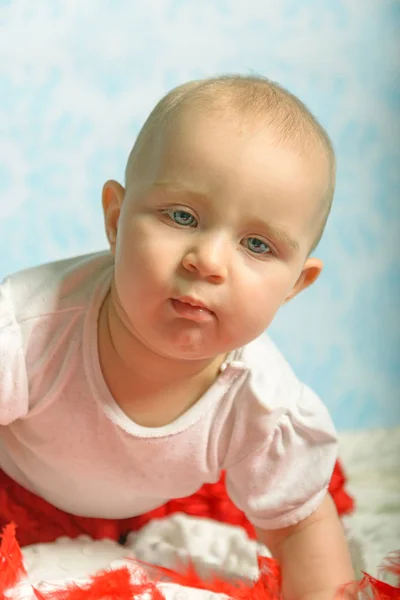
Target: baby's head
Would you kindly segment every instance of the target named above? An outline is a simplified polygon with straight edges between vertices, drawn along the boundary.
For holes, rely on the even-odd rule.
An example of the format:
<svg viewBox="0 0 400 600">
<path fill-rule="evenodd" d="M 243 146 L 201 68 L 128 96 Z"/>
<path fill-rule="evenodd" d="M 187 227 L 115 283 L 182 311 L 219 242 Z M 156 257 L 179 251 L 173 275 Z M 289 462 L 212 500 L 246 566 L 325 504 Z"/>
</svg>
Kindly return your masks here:
<svg viewBox="0 0 400 600">
<path fill-rule="evenodd" d="M 232 75 L 188 82 L 172 90 L 159 101 L 147 119 L 138 136 L 128 159 L 125 172 L 125 182 L 127 186 L 138 178 L 142 179 L 144 174 L 150 166 L 149 155 L 161 141 L 163 134 L 177 126 L 179 119 L 189 112 L 194 119 L 200 115 L 208 115 L 217 124 L 224 117 L 239 129 L 256 132 L 268 127 L 268 132 L 277 145 L 291 147 L 302 154 L 312 153 L 315 157 L 322 154 L 328 172 L 327 187 L 320 203 L 316 225 L 316 234 L 310 249 L 310 253 L 315 250 L 322 236 L 332 203 L 335 183 L 335 156 L 329 136 L 305 105 L 295 96 L 278 84 L 262 77 Z"/>
<path fill-rule="evenodd" d="M 254 339 L 268 327 L 280 306 L 316 280 L 322 268 L 322 262 L 310 256 L 321 238 L 332 202 L 335 176 L 334 152 L 326 132 L 301 102 L 280 86 L 260 77 L 227 76 L 185 84 L 173 90 L 158 103 L 140 132 L 127 163 L 125 188 L 112 180 L 104 185 L 103 200 L 107 234 L 115 260 L 112 300 L 121 319 L 136 337 L 151 350 L 172 358 L 202 359 L 221 355 Z M 190 304 L 204 305 L 197 309 Z"/>
</svg>

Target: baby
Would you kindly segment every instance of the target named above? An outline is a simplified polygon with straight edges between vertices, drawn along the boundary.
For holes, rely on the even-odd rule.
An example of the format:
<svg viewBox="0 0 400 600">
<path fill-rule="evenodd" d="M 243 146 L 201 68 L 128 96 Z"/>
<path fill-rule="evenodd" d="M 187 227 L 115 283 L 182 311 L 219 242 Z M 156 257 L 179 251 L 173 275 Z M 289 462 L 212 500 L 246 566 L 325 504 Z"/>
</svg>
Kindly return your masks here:
<svg viewBox="0 0 400 600">
<path fill-rule="evenodd" d="M 144 513 L 172 499 L 191 495 L 206 482 L 216 482 L 225 469 L 228 494 L 256 528 L 258 538 L 281 561 L 284 599 L 332 600 L 336 587 L 354 578 L 341 524 L 327 489 L 337 455 L 336 434 L 327 410 L 317 396 L 299 381 L 271 341 L 257 339 L 268 327 L 281 306 L 317 280 L 323 264 L 311 255 L 320 240 L 332 202 L 335 174 L 334 154 L 328 136 L 304 105 L 284 88 L 261 77 L 227 76 L 188 83 L 169 92 L 153 110 L 139 135 L 127 162 L 125 187 L 114 181 L 105 182 L 102 200 L 109 251 L 40 266 L 7 277 L 0 290 L 0 473 L 64 512 L 85 517 L 123 519 Z"/>
</svg>

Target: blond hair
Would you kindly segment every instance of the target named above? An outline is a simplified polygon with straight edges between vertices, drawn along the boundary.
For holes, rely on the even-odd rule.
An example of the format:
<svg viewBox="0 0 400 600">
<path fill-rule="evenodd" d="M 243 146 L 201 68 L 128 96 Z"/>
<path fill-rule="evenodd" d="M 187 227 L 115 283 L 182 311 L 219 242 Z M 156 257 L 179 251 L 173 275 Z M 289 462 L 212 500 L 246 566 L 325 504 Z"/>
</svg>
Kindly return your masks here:
<svg viewBox="0 0 400 600">
<path fill-rule="evenodd" d="M 207 79 L 191 81 L 173 89 L 160 100 L 151 112 L 139 133 L 128 159 L 125 174 L 125 181 L 128 182 L 133 172 L 141 170 L 142 160 L 147 160 L 148 151 L 157 136 L 188 106 L 197 106 L 206 110 L 230 109 L 243 118 L 262 118 L 272 127 L 280 142 L 294 144 L 305 152 L 317 144 L 324 152 L 328 161 L 330 173 L 330 179 L 327 191 L 323 200 L 319 228 L 311 250 L 315 249 L 322 237 L 332 204 L 335 185 L 335 155 L 331 141 L 326 131 L 302 101 L 279 84 L 261 76 L 224 75 Z"/>
</svg>

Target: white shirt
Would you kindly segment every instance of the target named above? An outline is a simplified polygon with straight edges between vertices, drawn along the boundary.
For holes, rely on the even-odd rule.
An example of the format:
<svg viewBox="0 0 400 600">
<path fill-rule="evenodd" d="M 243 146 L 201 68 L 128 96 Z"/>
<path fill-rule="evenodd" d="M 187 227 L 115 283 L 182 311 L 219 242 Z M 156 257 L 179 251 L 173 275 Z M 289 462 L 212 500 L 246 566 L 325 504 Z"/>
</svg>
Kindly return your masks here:
<svg viewBox="0 0 400 600">
<path fill-rule="evenodd" d="M 130 420 L 115 402 L 102 376 L 97 349 L 97 318 L 101 304 L 110 286 L 114 258 L 106 252 L 40 266 L 9 276 L 0 287 L 0 468 L 21 485 L 62 510 L 81 516 L 112 518 L 126 518 L 146 512 L 172 499 L 191 495 L 206 482 L 218 482 L 221 470 L 227 470 L 227 489 L 231 498 L 255 526 L 267 529 L 287 527 L 309 516 L 321 503 L 329 483 L 337 453 L 336 434 L 327 410 L 318 397 L 298 380 L 280 353 L 266 336 L 230 354 L 217 379 L 195 405 L 171 424 L 157 428 L 142 427 Z"/>
</svg>

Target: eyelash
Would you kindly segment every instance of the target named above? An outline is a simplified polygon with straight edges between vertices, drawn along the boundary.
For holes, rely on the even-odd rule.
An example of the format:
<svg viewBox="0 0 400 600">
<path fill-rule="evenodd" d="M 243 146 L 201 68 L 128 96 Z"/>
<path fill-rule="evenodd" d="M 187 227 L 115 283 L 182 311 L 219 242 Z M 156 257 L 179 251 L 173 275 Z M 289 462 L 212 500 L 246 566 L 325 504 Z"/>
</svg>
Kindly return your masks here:
<svg viewBox="0 0 400 600">
<path fill-rule="evenodd" d="M 180 209 L 165 209 L 160 212 L 164 215 L 167 215 L 175 224 L 183 228 L 190 228 L 194 229 L 197 225 L 197 220 L 191 213 L 186 210 Z M 267 247 L 270 250 L 264 253 L 253 252 L 248 248 L 253 255 L 258 256 L 267 256 L 275 254 L 272 247 L 266 242 L 260 238 L 254 236 L 250 236 L 243 239 L 252 240 L 256 240 Z M 182 213 L 192 218 L 196 223 L 196 225 L 187 225 L 177 222 L 173 215 L 176 213 Z"/>
<path fill-rule="evenodd" d="M 166 209 L 161 212 L 165 214 L 173 221 L 178 225 L 182 226 L 183 227 L 187 227 L 187 225 L 180 223 L 179 223 L 174 219 L 173 215 L 176 213 L 182 213 L 189 216 L 195 220 L 197 225 L 197 219 L 189 212 L 185 210 L 181 209 Z M 194 228 L 192 224 L 189 228 Z"/>
</svg>

